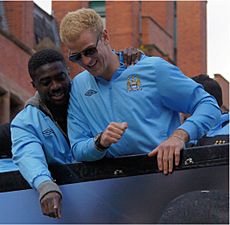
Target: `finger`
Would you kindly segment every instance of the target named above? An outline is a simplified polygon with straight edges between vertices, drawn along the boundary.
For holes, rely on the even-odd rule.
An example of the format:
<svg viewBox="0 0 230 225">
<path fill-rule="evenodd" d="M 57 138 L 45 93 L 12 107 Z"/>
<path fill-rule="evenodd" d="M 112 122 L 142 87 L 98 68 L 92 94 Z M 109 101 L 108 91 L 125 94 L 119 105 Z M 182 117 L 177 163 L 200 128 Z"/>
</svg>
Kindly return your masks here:
<svg viewBox="0 0 230 225">
<path fill-rule="evenodd" d="M 128 58 L 127 54 L 127 50 L 126 48 L 123 52 L 124 65 L 125 64 L 127 67 L 127 56 Z"/>
<path fill-rule="evenodd" d="M 162 160 L 163 162 L 163 153 L 162 149 L 159 148 L 157 156 L 157 160 L 158 166 L 159 171 L 162 171 L 163 167 Z"/>
<path fill-rule="evenodd" d="M 131 62 L 133 66 L 136 62 L 136 59 L 138 62 L 138 53 L 137 55 L 138 52 L 136 48 L 134 48 L 132 49 L 131 58 Z"/>
<path fill-rule="evenodd" d="M 175 165 L 178 166 L 180 162 L 180 153 L 181 149 L 177 147 L 175 150 Z"/>
<path fill-rule="evenodd" d="M 117 143 L 121 138 L 123 134 L 123 131 L 122 133 L 108 132 L 107 132 L 103 139 L 107 142 L 112 143 Z"/>
<path fill-rule="evenodd" d="M 54 206 L 52 202 L 50 201 L 48 205 L 48 216 L 55 218 L 57 217 L 56 210 L 55 208 L 54 210 Z"/>
<path fill-rule="evenodd" d="M 58 217 L 58 203 L 56 199 L 54 199 L 53 208 L 53 210 L 55 217 Z"/>
<path fill-rule="evenodd" d="M 133 53 L 131 56 L 131 65 L 135 65 L 136 60 L 137 56 L 137 55 Z"/>
<path fill-rule="evenodd" d="M 53 202 L 53 206 L 55 214 L 57 218 L 61 218 L 61 201 L 59 196 L 58 198 L 54 198 Z"/>
<path fill-rule="evenodd" d="M 100 143 L 102 144 L 100 145 L 106 146 L 110 146 L 112 144 L 117 143 L 121 138 L 123 133 L 120 129 L 119 132 L 116 132 L 107 130 L 105 131 L 104 131 L 101 137 Z"/>
<path fill-rule="evenodd" d="M 58 208 L 58 217 L 56 218 L 61 218 L 61 204 Z"/>
<path fill-rule="evenodd" d="M 110 128 L 106 131 L 104 132 L 105 136 L 116 138 L 120 138 L 121 136 L 124 132 L 124 130 L 119 128 L 113 127 Z"/>
<path fill-rule="evenodd" d="M 128 66 L 131 65 L 131 64 L 132 60 L 131 62 L 132 54 L 132 48 L 128 48 L 127 55 L 127 64 Z"/>
<path fill-rule="evenodd" d="M 53 210 L 53 214 L 55 218 L 61 218 L 59 212 L 60 211 L 58 207 L 59 206 L 54 206 Z"/>
<path fill-rule="evenodd" d="M 131 64 L 131 60 L 132 56 L 130 55 L 128 55 L 127 58 L 127 66 L 130 66 Z"/>
<path fill-rule="evenodd" d="M 124 122 L 122 123 L 118 123 L 112 122 L 114 123 L 110 123 L 110 124 L 107 128 L 107 130 L 112 132 L 119 133 L 119 134 L 123 133 L 126 128 L 128 127 L 128 123 Z"/>
<path fill-rule="evenodd" d="M 168 159 L 169 153 L 168 149 L 164 149 L 164 151 L 162 151 L 163 157 L 163 170 L 165 175 L 169 174 L 168 173 Z"/>
<path fill-rule="evenodd" d="M 56 210 L 55 208 L 54 210 L 54 206 L 57 205 L 55 199 L 55 198 L 49 196 L 49 197 L 46 198 L 46 203 L 47 207 L 46 210 L 46 214 L 50 217 L 56 218 L 57 217 Z M 50 193 L 47 194 L 47 195 L 48 196 Z"/>
<path fill-rule="evenodd" d="M 174 149 L 170 149 L 169 155 L 168 158 L 169 162 L 168 160 L 169 164 L 168 162 L 169 166 L 169 169 L 168 167 L 169 173 L 172 173 L 173 169 L 173 164 L 174 160 L 173 162 L 174 158 Z"/>
<path fill-rule="evenodd" d="M 155 149 L 148 153 L 148 157 L 152 157 L 156 155 L 157 155 L 158 151 L 156 147 Z"/>
<path fill-rule="evenodd" d="M 129 66 L 130 64 L 131 53 L 130 52 L 130 48 L 126 48 L 123 52 L 124 62 L 126 66 Z"/>
<path fill-rule="evenodd" d="M 42 211 L 43 214 L 48 216 L 49 212 L 47 201 L 44 199 L 42 199 L 40 203 L 40 204 Z"/>
<path fill-rule="evenodd" d="M 137 57 L 135 61 L 135 65 L 141 58 L 141 52 L 138 51 L 137 53 Z"/>
</svg>

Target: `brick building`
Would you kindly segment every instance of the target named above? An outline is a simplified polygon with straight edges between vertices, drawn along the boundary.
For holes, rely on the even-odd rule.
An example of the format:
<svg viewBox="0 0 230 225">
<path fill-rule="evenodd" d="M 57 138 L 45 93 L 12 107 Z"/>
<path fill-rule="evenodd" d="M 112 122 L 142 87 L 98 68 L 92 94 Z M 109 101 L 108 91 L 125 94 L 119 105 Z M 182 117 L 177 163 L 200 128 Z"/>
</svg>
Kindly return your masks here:
<svg viewBox="0 0 230 225">
<path fill-rule="evenodd" d="M 52 1 L 53 15 L 49 15 L 31 1 L 0 1 L 0 60 L 1 64 L 0 71 L 0 124 L 11 120 L 15 115 L 15 113 L 23 107 L 24 103 L 34 92 L 30 82 L 27 66 L 28 60 L 32 53 L 39 49 L 50 47 L 55 48 L 61 51 L 67 57 L 67 49 L 61 44 L 58 33 L 58 28 L 61 20 L 68 11 L 73 11 L 82 7 L 90 7 L 95 9 L 102 16 L 110 36 L 110 40 L 112 47 L 118 50 L 131 46 L 141 48 L 148 55 L 158 55 L 175 64 L 188 76 L 193 76 L 198 74 L 207 72 L 207 58 L 206 6 L 206 1 L 96 1 Z M 72 76 L 82 70 L 76 65 L 71 63 L 67 60 Z"/>
<path fill-rule="evenodd" d="M 41 49 L 47 47 L 60 48 L 60 40 L 58 35 L 57 24 L 53 17 L 42 10 L 31 1 L 0 1 L 0 60 L 1 64 L 0 69 L 0 124 L 10 121 L 15 115 L 24 105 L 25 101 L 34 93 L 34 89 L 32 87 L 27 69 L 28 58 L 38 49 Z"/>
<path fill-rule="evenodd" d="M 190 2 L 176 1 L 177 2 L 169 1 L 73 1 L 69 2 L 63 1 L 54 1 L 51 6 L 58 24 L 68 11 L 73 11 L 82 7 L 88 7 L 93 8 L 104 18 L 106 27 L 109 32 L 110 38 L 110 42 L 113 48 L 119 50 L 129 46 L 141 48 L 149 55 L 158 55 L 179 66 L 182 71 L 188 76 L 193 76 L 198 74 L 207 72 L 207 48 L 206 5 L 207 1 L 194 1 Z M 72 68 L 72 64 L 69 66 L 76 72 L 76 67 Z M 63 46 L 64 53 L 67 54 L 65 47 Z"/>
</svg>

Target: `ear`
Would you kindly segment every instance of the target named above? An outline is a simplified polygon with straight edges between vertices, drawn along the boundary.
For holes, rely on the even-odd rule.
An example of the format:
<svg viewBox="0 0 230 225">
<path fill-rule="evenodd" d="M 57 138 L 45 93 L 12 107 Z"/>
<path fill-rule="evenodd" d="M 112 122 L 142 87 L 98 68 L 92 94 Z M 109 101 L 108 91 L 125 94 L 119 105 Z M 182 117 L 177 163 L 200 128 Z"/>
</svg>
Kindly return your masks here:
<svg viewBox="0 0 230 225">
<path fill-rule="evenodd" d="M 31 81 L 31 83 L 34 89 L 36 89 L 36 85 L 35 85 L 34 81 Z"/>
<path fill-rule="evenodd" d="M 106 29 L 104 29 L 102 33 L 102 36 L 106 45 L 110 44 L 109 43 L 109 38 L 108 33 Z"/>
</svg>

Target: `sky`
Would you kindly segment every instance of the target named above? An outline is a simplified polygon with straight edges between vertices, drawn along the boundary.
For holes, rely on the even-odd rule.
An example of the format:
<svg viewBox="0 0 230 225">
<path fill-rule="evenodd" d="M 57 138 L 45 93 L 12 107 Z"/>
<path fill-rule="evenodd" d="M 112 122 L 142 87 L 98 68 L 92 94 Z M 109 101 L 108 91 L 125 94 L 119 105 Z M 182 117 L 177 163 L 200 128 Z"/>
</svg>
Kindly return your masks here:
<svg viewBox="0 0 230 225">
<path fill-rule="evenodd" d="M 211 75 L 217 73 L 223 75 L 230 82 L 230 0 L 208 0 L 207 9 L 207 39 L 208 57 L 207 62 L 208 60 L 208 74 Z"/>
<path fill-rule="evenodd" d="M 221 74 L 226 80 L 230 81 L 230 0 L 208 0 L 207 7 L 207 60 L 208 64 L 207 73 L 212 77 L 217 73 Z M 51 13 L 51 0 L 35 0 L 33 1 L 43 9 L 49 13 Z"/>
</svg>

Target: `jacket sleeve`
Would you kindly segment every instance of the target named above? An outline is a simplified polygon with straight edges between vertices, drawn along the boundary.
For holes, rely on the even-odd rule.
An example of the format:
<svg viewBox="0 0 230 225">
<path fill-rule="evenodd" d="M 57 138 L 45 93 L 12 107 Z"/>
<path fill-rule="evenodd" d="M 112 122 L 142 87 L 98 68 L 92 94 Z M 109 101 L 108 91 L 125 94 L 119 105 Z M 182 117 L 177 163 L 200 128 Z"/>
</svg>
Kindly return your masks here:
<svg viewBox="0 0 230 225">
<path fill-rule="evenodd" d="M 201 137 L 209 131 L 219 120 L 221 116 L 221 111 L 214 97 L 208 94 L 203 88 L 203 86 L 197 83 L 191 79 L 187 77 L 175 66 L 167 62 L 162 59 L 160 59 L 156 68 L 157 74 L 156 79 L 157 85 L 162 101 L 166 106 L 175 111 L 180 112 L 191 114 L 191 116 L 178 128 L 185 130 L 189 135 L 190 140 L 195 140 Z"/>
<path fill-rule="evenodd" d="M 49 171 L 44 152 L 42 148 L 42 144 L 40 140 L 36 134 L 35 129 L 32 124 L 24 122 L 26 121 L 19 117 L 24 113 L 22 112 L 12 121 L 11 126 L 12 146 L 13 162 L 18 166 L 20 171 L 22 175 L 33 188 L 37 189 L 42 182 L 52 180 L 51 175 Z"/>
<path fill-rule="evenodd" d="M 87 124 L 87 120 L 79 105 L 78 101 L 79 101 L 80 96 L 72 93 L 76 93 L 79 91 L 74 82 L 73 83 L 71 89 L 71 91 L 68 112 L 68 135 L 73 153 L 74 156 L 76 160 L 80 162 L 83 161 L 93 161 L 98 160 L 104 157 L 107 151 L 101 152 L 97 150 L 96 149 L 94 145 L 94 137 L 89 128 Z"/>
</svg>

